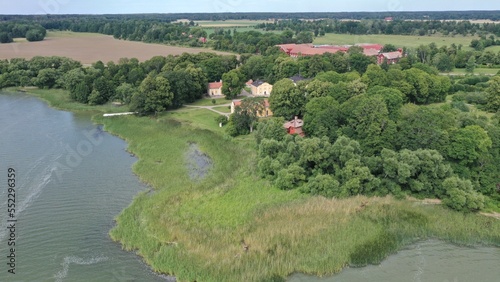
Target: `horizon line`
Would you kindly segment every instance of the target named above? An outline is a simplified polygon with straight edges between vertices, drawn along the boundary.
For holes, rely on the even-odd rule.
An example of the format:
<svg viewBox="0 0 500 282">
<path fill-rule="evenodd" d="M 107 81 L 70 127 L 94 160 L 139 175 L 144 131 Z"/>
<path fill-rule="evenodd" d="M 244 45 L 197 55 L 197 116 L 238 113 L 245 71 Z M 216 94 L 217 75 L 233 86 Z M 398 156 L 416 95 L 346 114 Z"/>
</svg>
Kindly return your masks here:
<svg viewBox="0 0 500 282">
<path fill-rule="evenodd" d="M 25 16 L 56 15 L 165 15 L 188 14 L 258 14 L 311 14 L 346 13 L 397 13 L 431 13 L 454 12 L 500 12 L 499 9 L 486 10 L 482 9 L 478 10 L 418 10 L 396 11 L 387 10 L 385 11 L 332 11 L 324 12 L 326 11 L 291 12 L 278 11 L 272 12 L 264 12 L 254 11 L 250 12 L 246 11 L 226 12 L 178 12 L 166 13 L 150 12 L 128 13 L 59 13 L 55 14 L 45 13 L 34 13 L 28 14 L 16 13 L 0 14 L 0 16 L 14 16 L 18 15 Z"/>
</svg>

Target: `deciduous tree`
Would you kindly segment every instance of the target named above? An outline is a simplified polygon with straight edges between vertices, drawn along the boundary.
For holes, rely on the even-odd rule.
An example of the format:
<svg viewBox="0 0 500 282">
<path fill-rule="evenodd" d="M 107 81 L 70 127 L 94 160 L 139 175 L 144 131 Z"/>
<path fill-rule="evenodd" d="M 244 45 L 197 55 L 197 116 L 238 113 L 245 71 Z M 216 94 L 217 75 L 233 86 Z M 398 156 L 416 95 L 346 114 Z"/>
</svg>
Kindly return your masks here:
<svg viewBox="0 0 500 282">
<path fill-rule="evenodd" d="M 169 81 L 164 77 L 153 72 L 151 72 L 141 84 L 137 93 L 132 97 L 130 106 L 131 110 L 139 112 L 141 114 L 157 114 L 167 109 L 171 104 L 174 96 L 170 89 Z"/>
<path fill-rule="evenodd" d="M 489 85 L 489 86 L 486 91 L 487 93 L 487 104 L 486 106 L 488 110 L 492 112 L 496 112 L 500 111 L 500 76 L 497 75 L 490 80 Z"/>
<path fill-rule="evenodd" d="M 273 92 L 269 99 L 270 107 L 273 112 L 274 116 L 283 117 L 286 119 L 290 119 L 296 116 L 302 116 L 306 102 L 306 98 L 299 88 L 295 86 L 291 80 L 287 78 L 288 79 L 283 79 L 275 83 L 273 87 Z"/>
<path fill-rule="evenodd" d="M 239 95 L 244 86 L 246 81 L 244 76 L 241 72 L 241 71 L 236 69 L 228 72 L 222 75 L 223 84 L 222 88 L 222 92 L 227 100 L 233 99 Z"/>
</svg>

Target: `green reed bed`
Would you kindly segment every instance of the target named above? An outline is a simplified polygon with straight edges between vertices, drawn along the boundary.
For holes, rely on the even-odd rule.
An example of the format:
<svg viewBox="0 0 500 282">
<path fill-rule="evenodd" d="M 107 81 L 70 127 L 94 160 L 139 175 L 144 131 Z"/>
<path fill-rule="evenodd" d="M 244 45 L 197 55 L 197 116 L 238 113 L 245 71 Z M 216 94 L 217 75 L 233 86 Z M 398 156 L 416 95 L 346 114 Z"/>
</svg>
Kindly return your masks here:
<svg viewBox="0 0 500 282">
<path fill-rule="evenodd" d="M 175 111 L 156 118 L 128 116 L 105 118 L 99 115 L 94 117 L 95 122 L 104 124 L 106 130 L 123 138 L 128 142 L 129 148 L 139 159 L 133 168 L 134 172 L 155 191 L 140 193 L 129 206 L 116 219 L 118 224 L 109 232 L 112 239 L 120 242 L 125 250 L 135 250 L 155 271 L 174 275 L 180 281 L 282 281 L 289 275 L 296 272 L 318 275 L 330 275 L 349 265 L 362 265 L 377 263 L 407 244 L 431 238 L 440 239 L 463 245 L 485 245 L 500 246 L 500 220 L 473 214 L 464 215 L 437 205 L 430 205 L 417 201 L 361 196 L 341 200 L 303 195 L 298 192 L 278 190 L 256 175 L 256 149 L 251 137 L 233 139 L 225 137 L 222 130 L 212 124 L 214 113 L 200 109 Z M 196 143 L 200 149 L 211 158 L 213 166 L 204 180 L 191 180 L 188 175 L 186 153 L 191 143 Z"/>
</svg>

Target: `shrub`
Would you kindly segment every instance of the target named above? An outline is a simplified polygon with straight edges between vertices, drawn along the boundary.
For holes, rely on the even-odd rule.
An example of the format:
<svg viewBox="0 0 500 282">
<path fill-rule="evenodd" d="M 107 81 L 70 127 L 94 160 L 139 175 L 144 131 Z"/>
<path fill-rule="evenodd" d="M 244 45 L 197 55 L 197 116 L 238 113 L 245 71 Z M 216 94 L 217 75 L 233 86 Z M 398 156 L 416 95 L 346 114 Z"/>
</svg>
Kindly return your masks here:
<svg viewBox="0 0 500 282">
<path fill-rule="evenodd" d="M 42 41 L 45 37 L 45 33 L 43 30 L 37 29 L 32 29 L 26 32 L 26 39 L 31 42 L 36 41 Z"/>
<path fill-rule="evenodd" d="M 226 116 L 220 115 L 219 116 L 215 118 L 215 120 L 217 123 L 218 124 L 226 125 L 228 122 L 228 118 Z"/>
<path fill-rule="evenodd" d="M 465 101 L 470 104 L 473 104 L 484 105 L 488 102 L 486 94 L 483 92 L 470 92 L 472 93 L 467 93 L 465 97 Z"/>
<path fill-rule="evenodd" d="M 453 209 L 458 211 L 471 212 L 480 210 L 484 208 L 485 196 L 473 190 L 472 184 L 470 180 L 463 180 L 456 176 L 445 179 L 443 182 L 443 187 L 446 191 L 447 197 L 443 199 L 443 203 Z"/>
<path fill-rule="evenodd" d="M 456 102 L 461 101 L 465 101 L 467 94 L 466 92 L 460 91 L 458 92 L 452 96 L 452 101 Z"/>
<path fill-rule="evenodd" d="M 462 101 L 455 101 L 457 102 L 452 102 L 452 108 L 458 109 L 459 110 L 463 112 L 469 112 L 469 107 Z"/>
<path fill-rule="evenodd" d="M 327 197 L 347 197 L 347 192 L 341 189 L 339 182 L 330 175 L 325 175 L 321 174 L 309 179 L 308 183 L 301 188 L 301 192 L 308 193 L 315 195 L 321 195 Z"/>
<path fill-rule="evenodd" d="M 6 32 L 0 32 L 0 43 L 9 43 L 13 42 L 13 40 L 11 36 Z"/>
</svg>

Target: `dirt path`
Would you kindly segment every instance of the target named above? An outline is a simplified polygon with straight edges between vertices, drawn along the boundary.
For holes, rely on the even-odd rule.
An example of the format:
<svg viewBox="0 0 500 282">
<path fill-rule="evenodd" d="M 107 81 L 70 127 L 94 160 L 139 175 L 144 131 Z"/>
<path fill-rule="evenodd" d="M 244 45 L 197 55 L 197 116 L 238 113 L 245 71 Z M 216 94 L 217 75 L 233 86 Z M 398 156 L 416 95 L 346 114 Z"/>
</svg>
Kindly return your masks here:
<svg viewBox="0 0 500 282">
<path fill-rule="evenodd" d="M 500 213 L 496 212 L 492 212 L 490 213 L 481 213 L 482 215 L 492 217 L 500 220 Z"/>
</svg>

